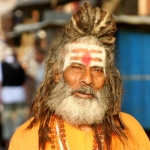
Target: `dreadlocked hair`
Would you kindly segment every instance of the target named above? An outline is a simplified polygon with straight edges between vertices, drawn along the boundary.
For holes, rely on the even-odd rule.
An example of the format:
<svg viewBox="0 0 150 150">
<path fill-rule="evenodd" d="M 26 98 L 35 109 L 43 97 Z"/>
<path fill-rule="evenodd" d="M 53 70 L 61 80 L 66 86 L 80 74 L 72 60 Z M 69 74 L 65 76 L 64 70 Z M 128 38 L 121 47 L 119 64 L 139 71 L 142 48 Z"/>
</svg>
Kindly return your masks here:
<svg viewBox="0 0 150 150">
<path fill-rule="evenodd" d="M 126 127 L 123 123 L 119 114 L 121 108 L 122 86 L 121 78 L 119 73 L 114 64 L 114 56 L 115 52 L 114 49 L 115 39 L 114 34 L 117 30 L 116 28 L 115 21 L 108 11 L 104 11 L 97 7 L 93 8 L 89 3 L 84 3 L 83 7 L 80 7 L 78 11 L 73 14 L 71 19 L 62 30 L 57 37 L 53 42 L 50 47 L 48 57 L 46 63 L 46 70 L 44 79 L 37 91 L 36 96 L 32 104 L 31 109 L 31 115 L 33 118 L 30 124 L 27 129 L 30 129 L 37 124 L 39 124 L 39 129 L 38 133 L 39 137 L 39 149 L 44 150 L 47 142 L 52 142 L 48 135 L 51 131 L 49 124 L 51 115 L 53 115 L 55 111 L 48 107 L 47 102 L 48 98 L 51 94 L 52 91 L 56 84 L 54 81 L 54 77 L 60 72 L 62 72 L 66 52 L 65 45 L 74 41 L 77 39 L 87 36 L 92 36 L 96 38 L 106 50 L 106 72 L 107 80 L 106 84 L 108 92 L 107 91 L 110 101 L 110 105 L 105 118 L 103 122 L 102 127 L 104 131 L 105 142 L 107 150 L 111 150 L 111 143 L 112 135 L 116 136 L 122 143 L 124 146 L 127 141 L 127 137 L 128 131 Z M 96 125 L 92 125 L 94 132 L 95 130 L 95 136 L 97 133 Z M 100 138 L 96 136 L 97 138 L 98 143 L 100 143 Z M 99 150 L 101 150 L 101 146 L 99 145 Z"/>
</svg>

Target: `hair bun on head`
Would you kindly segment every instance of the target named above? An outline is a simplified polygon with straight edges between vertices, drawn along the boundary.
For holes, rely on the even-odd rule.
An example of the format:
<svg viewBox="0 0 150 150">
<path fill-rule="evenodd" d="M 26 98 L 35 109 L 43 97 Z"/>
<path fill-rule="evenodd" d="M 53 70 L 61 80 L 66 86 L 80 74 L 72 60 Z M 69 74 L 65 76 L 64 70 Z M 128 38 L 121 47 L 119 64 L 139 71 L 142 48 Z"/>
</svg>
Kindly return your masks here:
<svg viewBox="0 0 150 150">
<path fill-rule="evenodd" d="M 79 10 L 75 13 L 73 15 L 70 22 L 67 26 L 66 29 L 67 27 L 66 33 L 69 38 L 73 38 L 74 40 L 74 37 L 78 38 L 78 37 L 91 35 L 96 37 L 97 38 L 104 44 L 113 44 L 115 41 L 115 37 L 113 36 L 117 29 L 116 26 L 115 21 L 113 17 L 108 11 L 104 10 L 103 10 L 98 7 L 93 8 L 90 4 L 86 2 L 83 6 L 79 8 Z"/>
</svg>

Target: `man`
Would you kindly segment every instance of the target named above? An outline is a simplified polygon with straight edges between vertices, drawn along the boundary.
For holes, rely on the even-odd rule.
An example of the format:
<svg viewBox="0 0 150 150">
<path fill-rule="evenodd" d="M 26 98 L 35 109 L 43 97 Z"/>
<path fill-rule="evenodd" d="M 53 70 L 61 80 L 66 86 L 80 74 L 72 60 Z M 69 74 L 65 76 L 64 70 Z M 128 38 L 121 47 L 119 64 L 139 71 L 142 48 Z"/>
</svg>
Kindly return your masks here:
<svg viewBox="0 0 150 150">
<path fill-rule="evenodd" d="M 17 129 L 11 140 L 9 150 L 72 150 L 143 150 L 150 150 L 150 144 L 147 136 L 139 123 L 130 115 L 120 112 L 121 107 L 122 87 L 120 75 L 114 64 L 114 45 L 115 39 L 113 35 L 116 30 L 114 19 L 107 11 L 102 10 L 99 8 L 94 8 L 86 2 L 72 17 L 70 22 L 66 26 L 56 41 L 52 44 L 46 65 L 46 72 L 44 80 L 40 86 L 31 108 L 31 113 L 33 117 L 26 123 Z"/>
</svg>

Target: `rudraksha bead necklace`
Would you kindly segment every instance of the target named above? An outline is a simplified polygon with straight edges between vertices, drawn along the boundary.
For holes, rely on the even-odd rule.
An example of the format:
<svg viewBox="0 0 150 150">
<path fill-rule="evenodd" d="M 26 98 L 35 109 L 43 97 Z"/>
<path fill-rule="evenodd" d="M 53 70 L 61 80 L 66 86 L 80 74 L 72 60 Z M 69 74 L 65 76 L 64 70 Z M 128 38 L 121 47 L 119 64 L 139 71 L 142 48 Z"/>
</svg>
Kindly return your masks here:
<svg viewBox="0 0 150 150">
<path fill-rule="evenodd" d="M 51 140 L 50 142 L 51 144 L 51 148 L 54 150 L 71 150 L 68 145 L 66 138 L 65 128 L 64 121 L 61 117 L 53 116 L 51 116 L 50 125 L 51 131 L 49 135 Z M 103 130 L 99 127 L 101 126 L 97 126 L 98 135 L 100 139 L 101 145 L 101 150 L 104 150 L 104 137 Z M 98 150 L 98 144 L 94 135 L 93 144 L 92 150 Z"/>
</svg>

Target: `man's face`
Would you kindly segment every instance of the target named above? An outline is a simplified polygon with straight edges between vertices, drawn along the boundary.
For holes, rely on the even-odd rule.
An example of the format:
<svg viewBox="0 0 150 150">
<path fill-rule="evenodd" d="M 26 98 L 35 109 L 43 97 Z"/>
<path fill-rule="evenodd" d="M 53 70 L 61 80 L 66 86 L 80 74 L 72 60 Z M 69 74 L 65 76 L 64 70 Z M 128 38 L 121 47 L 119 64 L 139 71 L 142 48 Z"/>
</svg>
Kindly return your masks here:
<svg viewBox="0 0 150 150">
<path fill-rule="evenodd" d="M 67 45 L 67 47 L 69 51 L 68 55 L 66 56 L 64 68 L 64 78 L 67 84 L 74 90 L 80 88 L 80 86 L 91 86 L 95 92 L 99 90 L 104 86 L 106 78 L 105 75 L 105 58 L 106 56 L 104 47 L 95 45 L 94 44 L 74 43 L 72 44 Z M 93 98 L 93 95 L 89 93 L 83 94 L 85 93 L 76 92 L 75 91 L 74 96 L 82 98 Z"/>
<path fill-rule="evenodd" d="M 104 85 L 105 83 L 105 58 L 106 56 L 104 48 L 93 44 L 95 42 L 88 44 L 83 44 L 83 42 L 76 42 L 78 43 L 68 44 L 67 47 L 69 52 L 65 59 L 64 69 L 63 67 L 64 72 L 62 77 L 56 85 L 52 92 L 48 101 L 48 106 L 53 110 L 55 110 L 55 114 L 60 115 L 68 122 L 74 125 L 88 124 L 90 125 L 94 123 L 98 123 L 102 122 L 105 115 L 105 113 L 108 109 L 108 99 L 105 92 L 107 91 Z"/>
</svg>

